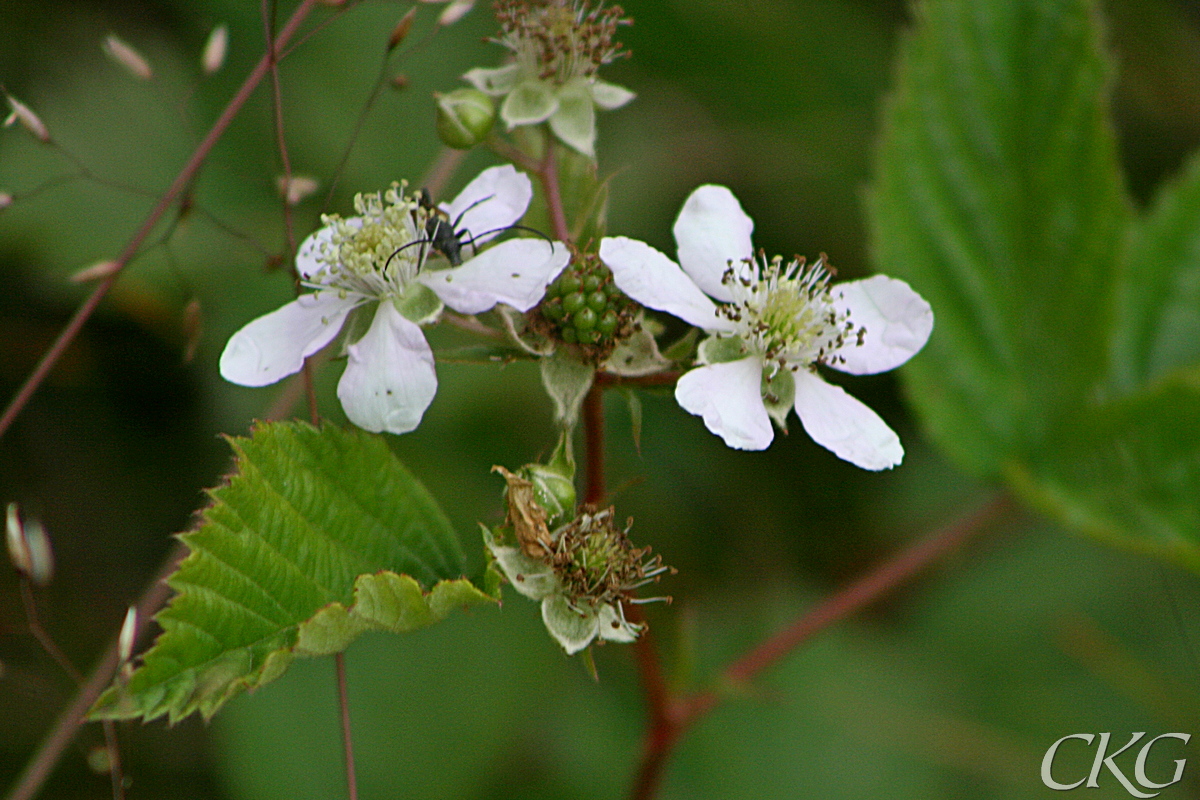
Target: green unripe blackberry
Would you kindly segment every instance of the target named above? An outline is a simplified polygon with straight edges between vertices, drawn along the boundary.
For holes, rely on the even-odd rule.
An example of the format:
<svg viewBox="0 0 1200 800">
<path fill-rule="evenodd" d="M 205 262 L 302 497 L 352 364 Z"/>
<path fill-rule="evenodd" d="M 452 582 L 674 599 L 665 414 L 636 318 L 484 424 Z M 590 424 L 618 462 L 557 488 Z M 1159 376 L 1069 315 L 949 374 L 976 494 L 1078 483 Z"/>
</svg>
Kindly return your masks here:
<svg viewBox="0 0 1200 800">
<path fill-rule="evenodd" d="M 561 275 L 556 282 L 557 290 L 557 294 L 564 297 L 579 290 L 581 285 L 580 279 L 574 274 L 568 272 Z"/>
<path fill-rule="evenodd" d="M 595 311 L 588 307 L 586 307 L 574 313 L 572 320 L 574 328 L 580 333 L 594 329 L 599 319 Z"/>
<path fill-rule="evenodd" d="M 563 309 L 567 314 L 572 314 L 578 311 L 584 307 L 586 303 L 585 295 L 581 292 L 575 291 L 563 297 Z"/>
<path fill-rule="evenodd" d="M 587 295 L 586 300 L 586 305 L 592 310 L 599 314 L 603 312 L 607 309 L 609 302 L 609 297 L 603 291 L 597 290 Z"/>
<path fill-rule="evenodd" d="M 619 323 L 619 316 L 615 310 L 609 309 L 604 314 L 597 323 L 595 329 L 598 334 L 602 336 L 610 336 L 615 333 Z"/>
<path fill-rule="evenodd" d="M 581 253 L 576 251 L 570 264 L 548 289 L 546 297 L 531 318 L 531 324 L 544 335 L 579 348 L 586 361 L 602 364 L 618 341 L 632 333 L 638 306 L 617 287 L 610 271 L 595 253 Z"/>
</svg>

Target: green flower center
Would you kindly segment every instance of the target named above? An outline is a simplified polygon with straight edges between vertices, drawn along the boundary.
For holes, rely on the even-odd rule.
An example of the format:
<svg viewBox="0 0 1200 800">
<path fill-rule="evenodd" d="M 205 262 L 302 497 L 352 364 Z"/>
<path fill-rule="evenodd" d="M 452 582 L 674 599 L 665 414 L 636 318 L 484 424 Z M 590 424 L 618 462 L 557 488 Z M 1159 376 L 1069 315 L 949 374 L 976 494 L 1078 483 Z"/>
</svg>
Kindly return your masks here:
<svg viewBox="0 0 1200 800">
<path fill-rule="evenodd" d="M 768 260 L 762 254 L 756 259 L 747 259 L 745 264 L 749 269 L 737 270 L 731 265 L 722 277 L 722 282 L 733 296 L 733 301 L 719 307 L 719 313 L 736 324 L 738 336 L 749 350 L 762 356 L 765 362 L 792 369 L 825 362 L 856 332 L 848 314 L 837 310 L 830 297 L 829 276 L 823 257 L 810 266 L 801 258 L 786 263 L 778 256 Z"/>
<path fill-rule="evenodd" d="M 332 229 L 329 241 L 320 245 L 316 256 L 323 266 L 306 283 L 314 288 L 333 288 L 377 299 L 402 296 L 421 269 L 430 248 L 423 243 L 425 218 L 429 212 L 413 197 L 403 195 L 403 184 L 394 184 L 386 192 L 356 195 L 354 202 L 357 218 L 346 220 L 337 215 L 324 215 L 321 221 Z"/>
</svg>

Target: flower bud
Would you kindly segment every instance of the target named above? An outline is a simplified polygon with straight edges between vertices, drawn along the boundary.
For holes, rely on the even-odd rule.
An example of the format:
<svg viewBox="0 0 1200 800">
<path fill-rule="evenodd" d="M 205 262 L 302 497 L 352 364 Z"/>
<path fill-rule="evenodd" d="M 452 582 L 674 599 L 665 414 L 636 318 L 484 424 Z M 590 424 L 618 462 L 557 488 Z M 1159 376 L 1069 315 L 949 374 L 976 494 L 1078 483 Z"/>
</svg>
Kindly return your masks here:
<svg viewBox="0 0 1200 800">
<path fill-rule="evenodd" d="M 400 20 L 394 28 L 389 37 L 387 48 L 389 52 L 403 42 L 411 30 L 416 13 L 417 7 L 413 6 Z"/>
<path fill-rule="evenodd" d="M 47 128 L 38 115 L 25 105 L 8 94 L 7 99 L 12 110 L 11 114 L 7 117 L 4 123 L 5 127 L 11 126 L 15 122 L 19 121 L 33 136 L 43 142 L 49 142 L 51 138 Z"/>
<path fill-rule="evenodd" d="M 573 517 L 576 505 L 576 490 L 573 481 L 553 468 L 540 464 L 529 464 L 519 470 L 519 475 L 533 485 L 534 498 L 547 514 L 547 524 L 552 529 Z"/>
<path fill-rule="evenodd" d="M 102 45 L 102 49 L 107 56 L 127 70 L 131 75 L 140 80 L 149 80 L 153 75 L 153 71 L 147 60 L 133 47 L 111 33 L 106 38 Z"/>
<path fill-rule="evenodd" d="M 43 526 L 35 519 L 22 520 L 17 503 L 9 503 L 6 515 L 6 540 L 10 558 L 15 568 L 26 576 L 36 585 L 43 586 L 49 583 L 53 575 L 53 556 L 48 536 Z"/>
<path fill-rule="evenodd" d="M 84 283 L 100 279 L 106 278 L 119 271 L 122 265 L 117 260 L 104 260 L 95 263 L 78 271 L 71 275 L 70 280 L 75 283 Z"/>
<path fill-rule="evenodd" d="M 223 24 L 213 29 L 208 39 L 202 54 L 201 61 L 202 69 L 205 75 L 212 75 L 221 68 L 226 58 L 228 42 L 228 28 Z"/>
<path fill-rule="evenodd" d="M 28 575 L 31 569 L 31 559 L 24 532 L 24 527 L 21 520 L 18 505 L 14 502 L 10 502 L 7 507 L 6 516 L 6 543 L 10 559 L 15 569 L 24 574 Z"/>
<path fill-rule="evenodd" d="M 443 143 L 452 148 L 463 150 L 471 149 L 484 140 L 494 124 L 496 113 L 495 105 L 487 95 L 475 88 L 464 88 L 442 95 L 435 95 L 437 106 L 437 132 Z"/>
<path fill-rule="evenodd" d="M 467 13 L 471 10 L 474 4 L 475 0 L 451 0 L 441 14 L 439 15 L 438 24 L 442 26 L 449 26 L 460 20 Z"/>
<path fill-rule="evenodd" d="M 0 210 L 4 210 L 13 204 L 14 200 L 13 196 L 6 192 L 0 192 Z"/>
<path fill-rule="evenodd" d="M 315 178 L 301 175 L 293 175 L 289 177 L 277 176 L 276 185 L 279 192 L 289 206 L 295 206 L 316 192 L 319 187 L 319 183 Z"/>
<path fill-rule="evenodd" d="M 135 606 L 130 606 L 127 611 L 118 638 L 118 655 L 121 663 L 127 662 L 132 658 L 133 648 L 135 641 L 137 625 L 137 610 Z"/>
</svg>

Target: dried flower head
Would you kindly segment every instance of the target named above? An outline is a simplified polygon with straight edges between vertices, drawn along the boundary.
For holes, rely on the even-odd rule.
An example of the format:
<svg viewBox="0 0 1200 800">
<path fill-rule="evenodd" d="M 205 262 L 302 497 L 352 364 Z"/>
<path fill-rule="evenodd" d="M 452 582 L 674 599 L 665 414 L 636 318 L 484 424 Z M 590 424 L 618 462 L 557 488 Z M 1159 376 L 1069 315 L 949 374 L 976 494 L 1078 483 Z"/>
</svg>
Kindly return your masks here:
<svg viewBox="0 0 1200 800">
<path fill-rule="evenodd" d="M 494 533 L 484 527 L 484 541 L 501 571 L 518 592 L 541 603 L 543 620 L 550 633 L 570 655 L 586 647 L 596 639 L 627 643 L 635 640 L 645 626 L 626 620 L 623 603 L 669 602 L 669 598 L 635 598 L 635 591 L 674 570 L 662 564 L 660 556 L 651 556 L 650 547 L 635 548 L 628 535 L 633 520 L 617 525 L 613 508 L 601 509 L 586 504 L 578 509 L 573 518 L 551 531 L 546 524 L 547 514 L 538 502 L 534 483 L 497 466 L 507 481 L 507 522 Z M 505 546 L 499 536 L 511 534 L 518 546 Z"/>
<path fill-rule="evenodd" d="M 631 24 L 620 6 L 605 7 L 582 0 L 499 0 L 496 4 L 496 16 L 502 31 L 493 41 L 511 50 L 520 64 L 541 79 L 553 82 L 561 86 L 578 77 L 591 78 L 603 66 L 629 54 L 614 38 L 619 27 Z"/>
</svg>

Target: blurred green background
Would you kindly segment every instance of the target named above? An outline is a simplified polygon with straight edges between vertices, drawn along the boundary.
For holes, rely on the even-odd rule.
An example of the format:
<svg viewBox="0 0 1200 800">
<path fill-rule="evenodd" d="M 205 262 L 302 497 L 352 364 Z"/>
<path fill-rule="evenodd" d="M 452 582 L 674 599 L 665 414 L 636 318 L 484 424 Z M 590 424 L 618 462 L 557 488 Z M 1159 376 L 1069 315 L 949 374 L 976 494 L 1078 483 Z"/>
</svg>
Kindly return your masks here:
<svg viewBox="0 0 1200 800">
<path fill-rule="evenodd" d="M 1071 732 L 1200 732 L 1200 584 L 1183 571 L 1078 538 L 1020 511 L 966 550 L 785 660 L 753 693 L 731 698 L 683 740 L 667 770 L 663 798 L 1035 798 L 1055 796 L 1037 778 L 1042 752 Z M 290 277 L 269 262 L 284 240 L 269 95 L 261 89 L 217 148 L 195 187 L 195 210 L 137 260 L 0 446 L 0 500 L 16 500 L 46 523 L 57 551 L 57 578 L 39 597 L 46 626 L 78 665 L 88 667 L 229 461 L 220 433 L 243 434 L 280 391 L 237 388 L 219 380 L 215 360 L 232 331 L 292 296 Z M 862 204 L 897 38 L 908 22 L 904 3 L 861 0 L 630 0 L 623 39 L 634 53 L 605 76 L 638 92 L 635 104 L 600 118 L 600 170 L 613 177 L 609 229 L 671 251 L 670 225 L 685 195 L 704 181 L 728 184 L 757 223 L 756 243 L 771 253 L 828 254 L 844 278 L 870 272 Z M 115 255 L 262 51 L 260 4 L 225 0 L 135 2 L 0 2 L 0 83 L 40 113 L 57 139 L 103 182 L 67 179 L 78 167 L 16 128 L 0 131 L 0 189 L 19 197 L 0 217 L 0 391 L 9 399 L 87 290 L 66 280 L 78 268 Z M 619 514 L 635 517 L 634 535 L 680 570 L 662 585 L 675 605 L 649 609 L 656 638 L 681 685 L 701 686 L 733 658 L 818 598 L 916 538 L 970 510 L 991 492 L 942 460 L 906 413 L 896 375 L 838 380 L 898 429 L 909 455 L 895 472 L 871 475 L 837 460 L 797 430 L 760 454 L 729 451 L 665 393 L 641 392 L 645 423 L 639 452 L 623 396 L 608 396 L 609 479 Z M 640 692 L 628 647 L 601 647 L 597 685 L 544 634 L 535 606 L 511 593 L 501 609 L 476 611 L 407 637 L 365 636 L 347 654 L 363 798 L 611 798 L 625 795 L 644 729 Z M 130 797 L 306 799 L 343 796 L 332 661 L 298 662 L 282 680 L 233 703 L 212 722 L 120 726 Z M 474 550 L 476 522 L 499 519 L 501 486 L 490 465 L 520 466 L 553 446 L 549 407 L 532 366 L 441 365 L 439 393 L 418 432 L 391 440 L 396 451 L 433 492 Z M 1200 141 L 1200 11 L 1189 1 L 1113 0 L 1102 5 L 1118 70 L 1113 100 L 1129 185 L 1142 202 Z M 378 73 L 388 33 L 409 4 L 368 1 L 307 38 L 281 67 L 285 122 L 293 170 L 320 179 L 323 191 L 297 209 L 298 235 L 309 232 Z M 367 115 L 330 207 L 346 213 L 353 193 L 423 176 L 436 156 L 431 92 L 455 88 L 466 69 L 499 63 L 486 2 L 461 22 L 388 67 L 408 77 L 407 89 L 386 89 Z M 13 575 L 0 577 L 0 787 L 7 787 L 71 693 L 70 683 L 28 635 Z M 106 797 L 107 779 L 88 770 L 86 755 L 103 737 L 87 727 L 48 783 L 44 797 Z M 102 55 L 99 42 L 111 31 L 137 46 L 157 69 L 153 82 L 139 84 Z M 1195 797 L 1200 790 L 1200 749 L 1153 751 L 1163 781 L 1171 758 L 1190 757 L 1184 781 L 1160 796 Z M 230 26 L 230 56 L 220 73 L 201 79 L 197 59 L 209 30 Z M 334 393 L 336 364 L 319 378 L 322 414 L 343 421 Z M 1083 773 L 1091 759 L 1081 750 L 1058 761 L 1062 775 Z M 453 191 L 490 160 L 476 152 L 455 176 Z M 1089 797 L 1127 797 L 1111 775 Z M 185 308 L 199 301 L 200 338 L 187 326 Z M 410 42 L 419 41 L 436 11 L 427 7 Z"/>
</svg>

